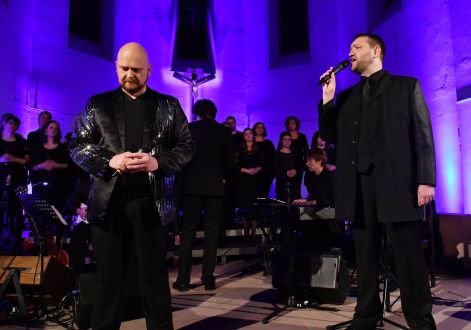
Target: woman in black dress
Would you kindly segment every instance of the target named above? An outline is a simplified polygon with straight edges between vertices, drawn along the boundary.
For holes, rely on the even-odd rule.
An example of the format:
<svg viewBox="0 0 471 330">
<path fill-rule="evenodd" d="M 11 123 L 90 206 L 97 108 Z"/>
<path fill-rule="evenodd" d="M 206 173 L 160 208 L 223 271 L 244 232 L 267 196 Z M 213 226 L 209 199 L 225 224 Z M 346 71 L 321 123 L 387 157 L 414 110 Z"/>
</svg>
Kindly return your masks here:
<svg viewBox="0 0 471 330">
<path fill-rule="evenodd" d="M 275 177 L 275 164 L 276 150 L 274 145 L 271 140 L 266 138 L 267 134 L 265 125 L 261 122 L 256 122 L 253 127 L 252 130 L 254 134 L 254 140 L 262 154 L 263 171 L 261 172 L 262 178 L 261 196 L 267 198 L 269 194 L 271 187 L 273 181 Z"/>
<path fill-rule="evenodd" d="M 300 198 L 300 185 L 296 179 L 298 170 L 296 160 L 293 153 L 290 148 L 292 141 L 289 132 L 284 132 L 280 137 L 278 145 L 278 150 L 276 160 L 276 180 L 275 187 L 277 199 L 291 204 L 296 199 Z"/>
<path fill-rule="evenodd" d="M 17 249 L 20 245 L 21 233 L 23 226 L 21 205 L 15 193 L 20 188 L 26 187 L 27 183 L 27 174 L 25 166 L 29 159 L 26 141 L 22 136 L 16 133 L 20 125 L 19 118 L 11 114 L 6 114 L 0 128 L 1 132 L 0 149 L 0 188 L 1 206 L 0 237 L 6 223 L 14 236 Z"/>
<path fill-rule="evenodd" d="M 26 144 L 26 140 L 20 135 L 16 133 L 20 125 L 20 121 L 19 118 L 13 115 L 8 115 L 5 119 L 0 128 L 1 130 L 0 153 L 0 171 L 2 179 L 2 183 L 1 187 L 5 189 L 5 185 L 14 189 L 26 186 L 27 182 L 27 173 L 25 167 L 26 164 L 29 160 Z M 8 175 L 10 177 L 7 181 Z"/>
<path fill-rule="evenodd" d="M 70 178 L 69 173 L 70 159 L 65 145 L 60 142 L 61 138 L 60 124 L 56 121 L 52 120 L 43 125 L 43 145 L 31 151 L 31 168 L 30 177 L 33 188 L 33 193 L 38 194 L 49 203 L 55 206 L 61 212 L 63 211 L 67 194 L 69 190 L 69 186 Z"/>
<path fill-rule="evenodd" d="M 306 155 L 309 150 L 308 142 L 305 134 L 304 134 L 299 131 L 300 127 L 300 120 L 294 116 L 290 116 L 285 119 L 285 125 L 286 131 L 281 134 L 286 132 L 290 134 L 292 140 L 290 149 L 296 162 L 296 166 L 297 172 L 296 177 L 297 185 L 301 186 L 305 169 Z"/>
<path fill-rule="evenodd" d="M 27 182 L 27 176 L 25 166 L 29 160 L 29 156 L 27 152 L 26 141 L 22 136 L 16 133 L 20 125 L 20 121 L 19 118 L 13 115 L 7 115 L 0 127 L 1 132 L 0 151 L 0 158 L 1 168 L 0 172 L 3 174 L 11 174 L 11 185 L 15 188 L 22 186 L 26 186 Z"/>
<path fill-rule="evenodd" d="M 236 207 L 244 209 L 250 209 L 250 205 L 254 203 L 258 197 L 261 197 L 262 178 L 261 174 L 263 166 L 261 153 L 257 145 L 253 140 L 253 133 L 250 128 L 246 128 L 243 132 L 244 142 L 236 153 L 236 165 L 237 175 L 235 193 L 235 201 Z M 242 217 L 245 238 L 248 239 L 250 233 L 253 240 L 256 234 L 257 222 L 251 212 L 245 212 Z"/>
</svg>

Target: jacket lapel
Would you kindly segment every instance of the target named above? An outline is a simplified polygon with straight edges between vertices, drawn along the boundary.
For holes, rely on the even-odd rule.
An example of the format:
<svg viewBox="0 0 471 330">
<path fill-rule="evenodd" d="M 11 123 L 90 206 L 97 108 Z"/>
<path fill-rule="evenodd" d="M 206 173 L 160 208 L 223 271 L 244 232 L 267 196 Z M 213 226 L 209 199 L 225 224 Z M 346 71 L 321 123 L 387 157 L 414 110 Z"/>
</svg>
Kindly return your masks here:
<svg viewBox="0 0 471 330">
<path fill-rule="evenodd" d="M 361 101 L 362 103 L 361 96 L 361 83 L 360 85 L 359 83 L 355 85 L 351 91 L 347 104 L 351 104 L 351 108 L 349 112 L 354 115 L 355 119 L 359 121 L 360 120 L 361 110 Z"/>
<path fill-rule="evenodd" d="M 124 94 L 118 89 L 115 95 L 112 100 L 112 105 L 114 120 L 118 135 L 121 146 L 121 150 L 124 151 L 125 143 L 125 116 L 123 106 L 123 101 Z"/>
<path fill-rule="evenodd" d="M 390 85 L 391 85 L 393 80 L 390 74 L 386 71 L 384 75 L 380 81 L 378 88 L 375 89 L 373 94 L 373 98 L 375 99 L 379 97 L 382 93 L 384 93 L 386 89 L 388 89 Z"/>
<path fill-rule="evenodd" d="M 151 135 L 153 132 L 154 125 L 156 118 L 155 120 L 156 111 L 155 107 L 156 107 L 158 103 L 154 100 L 153 93 L 150 93 L 150 90 L 146 92 L 147 93 L 146 105 L 146 109 L 144 125 L 143 146 L 149 146 L 150 148 L 149 144 L 151 140 Z"/>
</svg>

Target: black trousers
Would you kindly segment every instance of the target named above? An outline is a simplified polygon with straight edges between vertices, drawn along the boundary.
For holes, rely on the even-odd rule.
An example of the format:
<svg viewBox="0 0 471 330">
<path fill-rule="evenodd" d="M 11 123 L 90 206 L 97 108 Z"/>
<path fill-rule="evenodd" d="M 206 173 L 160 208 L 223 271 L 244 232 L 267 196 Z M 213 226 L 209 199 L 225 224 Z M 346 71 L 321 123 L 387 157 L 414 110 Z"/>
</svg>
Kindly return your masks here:
<svg viewBox="0 0 471 330">
<path fill-rule="evenodd" d="M 185 195 L 184 200 L 184 213 L 180 245 L 180 256 L 177 281 L 181 283 L 189 283 L 191 274 L 192 260 L 192 252 L 193 242 L 198 224 L 201 217 L 201 211 L 204 210 L 204 243 L 202 273 L 202 279 L 204 283 L 214 281 L 214 276 L 213 274 L 215 267 L 217 255 L 217 248 L 220 224 L 223 212 L 223 196 L 193 195 Z"/>
<path fill-rule="evenodd" d="M 391 243 L 395 261 L 401 296 L 401 305 L 408 324 L 411 329 L 437 329 L 431 313 L 432 309 L 432 302 L 427 270 L 420 241 L 420 221 L 388 223 L 382 225 L 377 213 L 377 205 L 375 189 L 375 174 L 358 174 L 357 188 L 357 199 L 356 218 L 352 226 L 352 230 L 356 252 L 357 288 L 357 304 L 353 321 L 354 329 L 375 329 L 382 312 L 382 307 L 379 295 L 379 261 L 381 252 L 383 228 L 387 234 Z"/>
<path fill-rule="evenodd" d="M 221 230 L 233 227 L 235 222 L 235 184 L 236 176 L 233 172 L 233 174 L 227 177 L 224 185 L 223 208 L 223 217 L 224 221 L 221 225 Z"/>
<path fill-rule="evenodd" d="M 166 246 L 168 235 L 167 229 L 161 225 L 158 213 L 153 200 L 149 198 L 142 198 L 134 199 L 114 197 L 110 203 L 109 211 L 104 226 L 92 226 L 92 239 L 94 246 L 97 265 L 97 281 L 95 291 L 95 299 L 92 318 L 92 329 L 119 329 L 121 318 L 121 308 L 123 308 L 124 284 L 126 265 L 130 251 L 135 249 L 137 261 L 138 277 L 140 284 L 142 303 L 146 320 L 147 329 L 173 329 L 171 307 L 171 299 L 167 271 L 165 266 Z"/>
</svg>

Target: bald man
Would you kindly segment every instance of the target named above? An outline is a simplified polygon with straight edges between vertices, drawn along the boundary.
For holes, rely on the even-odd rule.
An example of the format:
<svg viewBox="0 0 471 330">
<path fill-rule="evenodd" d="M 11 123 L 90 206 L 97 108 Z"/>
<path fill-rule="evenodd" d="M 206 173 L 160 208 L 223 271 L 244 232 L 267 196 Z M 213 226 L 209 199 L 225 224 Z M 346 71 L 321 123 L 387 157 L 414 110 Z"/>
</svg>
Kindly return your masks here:
<svg viewBox="0 0 471 330">
<path fill-rule="evenodd" d="M 123 284 L 129 257 L 135 254 L 147 329 L 173 329 L 168 274 L 165 267 L 166 245 L 168 234 L 165 225 L 175 218 L 173 175 L 192 159 L 195 151 L 186 118 L 177 99 L 151 90 L 147 84 L 151 69 L 146 51 L 141 45 L 133 42 L 125 45 L 117 52 L 116 71 L 120 87 L 115 90 L 96 95 L 90 98 L 74 132 L 69 146 L 71 157 L 80 167 L 91 175 L 88 209 L 88 220 L 92 225 L 91 229 L 97 265 L 96 287 L 92 324 L 92 329 L 118 329 L 121 321 L 121 310 L 124 295 Z"/>
</svg>

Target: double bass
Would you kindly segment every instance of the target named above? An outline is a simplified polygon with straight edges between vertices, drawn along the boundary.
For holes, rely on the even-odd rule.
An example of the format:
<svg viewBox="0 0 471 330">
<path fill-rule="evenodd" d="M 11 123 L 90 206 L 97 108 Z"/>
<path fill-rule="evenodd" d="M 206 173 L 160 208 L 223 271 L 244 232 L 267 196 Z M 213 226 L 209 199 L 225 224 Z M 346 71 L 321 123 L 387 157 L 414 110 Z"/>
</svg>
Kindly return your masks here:
<svg viewBox="0 0 471 330">
<path fill-rule="evenodd" d="M 48 252 L 49 257 L 55 259 L 60 262 L 63 266 L 69 267 L 69 256 L 67 252 L 62 249 L 62 241 L 59 249 L 54 241 L 54 237 L 52 233 L 48 232 L 44 238 L 44 242 Z M 26 238 L 23 242 L 23 248 L 26 254 L 31 255 L 35 255 L 39 254 L 39 246 L 33 238 Z"/>
</svg>

